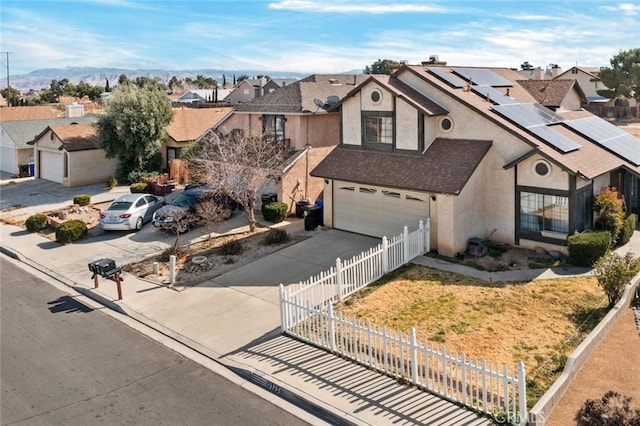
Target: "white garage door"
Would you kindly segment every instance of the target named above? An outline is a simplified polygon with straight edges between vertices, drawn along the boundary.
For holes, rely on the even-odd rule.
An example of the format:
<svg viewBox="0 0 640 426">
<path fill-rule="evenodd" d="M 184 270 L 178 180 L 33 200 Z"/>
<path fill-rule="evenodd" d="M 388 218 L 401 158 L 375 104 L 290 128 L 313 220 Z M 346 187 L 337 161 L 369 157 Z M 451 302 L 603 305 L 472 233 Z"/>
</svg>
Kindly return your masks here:
<svg viewBox="0 0 640 426">
<path fill-rule="evenodd" d="M 63 153 L 57 153 L 45 151 L 39 151 L 40 159 L 40 178 L 43 179 L 60 183 L 63 183 L 63 170 L 64 164 L 63 157 Z"/>
<path fill-rule="evenodd" d="M 15 155 L 16 150 L 15 147 L 8 147 L 2 146 L 0 153 L 0 162 L 1 160 L 0 168 L 2 171 L 10 173 L 13 175 L 17 172 L 16 168 Z"/>
<path fill-rule="evenodd" d="M 334 228 L 380 237 L 384 236 L 392 237 L 401 233 L 405 224 L 411 230 L 416 229 L 420 220 L 425 222 L 429 216 L 429 195 L 424 193 L 416 193 L 387 188 L 335 181 L 333 197 L 334 201 L 333 224 Z"/>
</svg>

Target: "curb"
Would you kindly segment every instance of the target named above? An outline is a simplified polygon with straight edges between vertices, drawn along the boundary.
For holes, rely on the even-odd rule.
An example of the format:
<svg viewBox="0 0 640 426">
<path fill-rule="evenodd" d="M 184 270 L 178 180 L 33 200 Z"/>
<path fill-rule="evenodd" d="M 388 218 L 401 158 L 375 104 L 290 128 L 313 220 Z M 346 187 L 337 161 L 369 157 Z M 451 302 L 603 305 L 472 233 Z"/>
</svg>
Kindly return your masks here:
<svg viewBox="0 0 640 426">
<path fill-rule="evenodd" d="M 201 355 L 226 369 L 245 381 L 252 383 L 285 401 L 303 410 L 307 413 L 319 419 L 332 425 L 347 426 L 357 426 L 366 424 L 353 417 L 348 413 L 335 409 L 329 409 L 326 405 L 301 391 L 295 392 L 290 389 L 283 383 L 245 365 L 229 360 L 221 361 L 221 355 L 147 318 L 131 309 L 126 305 L 109 299 L 95 292 L 90 288 L 84 287 L 32 261 L 17 251 L 0 244 L 0 253 L 27 265 L 92 300 L 112 310 L 132 319 Z M 286 407 L 280 407 L 286 411 Z M 353 421 L 347 420 L 352 417 Z"/>
</svg>

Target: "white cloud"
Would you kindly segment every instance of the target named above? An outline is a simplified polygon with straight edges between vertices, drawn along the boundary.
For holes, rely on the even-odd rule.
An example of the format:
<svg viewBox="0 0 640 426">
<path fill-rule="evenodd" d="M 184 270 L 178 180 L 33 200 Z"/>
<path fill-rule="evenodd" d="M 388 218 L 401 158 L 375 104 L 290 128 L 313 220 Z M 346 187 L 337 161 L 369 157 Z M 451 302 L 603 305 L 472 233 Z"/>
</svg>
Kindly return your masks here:
<svg viewBox="0 0 640 426">
<path fill-rule="evenodd" d="M 379 2 L 377 3 L 338 2 L 305 0 L 283 0 L 278 2 L 273 2 L 269 4 L 269 9 L 280 10 L 288 10 L 302 12 L 325 13 L 365 13 L 374 14 L 397 13 L 443 13 L 449 10 L 441 6 L 425 4 L 400 2 L 396 3 Z"/>
<path fill-rule="evenodd" d="M 601 9 L 608 11 L 615 12 L 621 12 L 626 15 L 631 16 L 635 16 L 640 14 L 640 4 L 625 3 L 621 3 L 613 6 L 603 6 Z"/>
<path fill-rule="evenodd" d="M 555 21 L 562 20 L 562 17 L 546 15 L 526 14 L 519 14 L 515 15 L 505 15 L 504 18 L 511 19 L 521 21 Z"/>
</svg>

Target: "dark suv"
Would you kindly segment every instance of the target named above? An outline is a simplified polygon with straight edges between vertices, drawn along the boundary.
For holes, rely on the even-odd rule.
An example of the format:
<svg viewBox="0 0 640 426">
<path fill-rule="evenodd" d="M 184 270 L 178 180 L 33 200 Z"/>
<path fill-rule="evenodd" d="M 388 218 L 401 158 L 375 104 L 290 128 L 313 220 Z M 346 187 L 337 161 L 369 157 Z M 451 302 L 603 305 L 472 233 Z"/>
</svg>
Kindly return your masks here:
<svg viewBox="0 0 640 426">
<path fill-rule="evenodd" d="M 214 200 L 218 208 L 222 209 L 222 214 L 225 219 L 230 218 L 233 211 L 237 207 L 237 203 L 218 190 L 210 186 L 205 185 L 187 188 L 169 203 L 160 208 L 153 214 L 152 223 L 156 227 L 174 232 L 185 232 L 198 221 L 196 217 L 190 216 L 196 214 L 196 206 L 201 202 L 205 200 Z"/>
</svg>

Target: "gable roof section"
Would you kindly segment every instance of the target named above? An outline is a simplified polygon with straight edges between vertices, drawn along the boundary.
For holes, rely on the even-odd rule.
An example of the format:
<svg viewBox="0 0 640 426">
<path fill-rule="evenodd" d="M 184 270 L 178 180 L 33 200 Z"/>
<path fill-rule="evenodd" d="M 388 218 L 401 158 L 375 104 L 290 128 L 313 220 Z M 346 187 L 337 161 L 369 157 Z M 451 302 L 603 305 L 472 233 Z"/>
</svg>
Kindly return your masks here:
<svg viewBox="0 0 640 426">
<path fill-rule="evenodd" d="M 423 155 L 417 156 L 351 149 L 342 147 L 336 148 L 311 172 L 311 176 L 359 183 L 434 193 L 459 194 L 491 146 L 490 141 L 436 138 Z"/>
<path fill-rule="evenodd" d="M 23 106 L 21 107 L 0 107 L 0 121 L 34 120 L 43 119 L 50 119 L 57 118 L 61 112 L 57 111 L 55 107 L 49 106 Z"/>
<path fill-rule="evenodd" d="M 73 123 L 86 124 L 95 123 L 98 117 L 94 115 L 86 115 L 82 117 L 68 118 L 61 118 L 33 120 L 8 121 L 0 123 L 0 126 L 18 148 L 26 148 L 46 129 L 50 126 L 69 125 Z"/>
<path fill-rule="evenodd" d="M 624 167 L 640 175 L 640 167 L 571 130 L 563 124 L 557 124 L 547 127 L 552 131 L 577 143 L 580 147 L 572 152 L 562 152 L 556 149 L 548 142 L 535 136 L 531 132 L 497 113 L 493 108 L 492 102 L 464 87 L 454 87 L 429 71 L 426 67 L 405 65 L 399 68 L 393 75 L 397 75 L 404 72 L 411 72 L 429 85 L 446 94 L 454 100 L 479 114 L 537 150 L 539 154 L 557 164 L 569 173 L 582 175 L 587 178 L 593 178 L 602 174 L 620 167 Z M 505 97 L 508 89 L 509 97 L 513 98 L 517 103 L 536 103 L 535 97 L 518 82 L 521 78 L 517 71 L 504 68 L 491 68 L 483 67 L 512 82 L 513 86 L 509 88 L 496 87 Z M 595 117 L 586 111 L 572 111 L 560 113 L 566 119 L 574 119 L 580 116 Z M 450 72 L 452 67 L 444 66 L 439 66 L 439 71 Z M 635 149 L 640 150 L 640 139 L 638 139 L 638 145 Z M 490 134 L 485 134 L 484 138 L 491 138 Z M 510 159 L 509 164 L 514 162 Z"/>
<path fill-rule="evenodd" d="M 598 74 L 599 74 L 599 68 L 595 67 L 578 67 L 574 66 L 563 72 L 553 79 L 561 79 L 572 78 L 571 76 L 577 73 L 582 73 L 586 74 L 591 77 L 591 81 L 600 81 Z"/>
<path fill-rule="evenodd" d="M 536 102 L 547 107 L 558 107 L 567 96 L 572 89 L 576 89 L 583 100 L 586 101 L 584 93 L 576 82 L 575 80 L 561 79 L 556 79 L 554 80 L 518 80 L 517 83 L 530 93 L 535 98 Z"/>
<path fill-rule="evenodd" d="M 46 129 L 50 129 L 61 141 L 65 150 L 69 152 L 87 150 L 100 149 L 101 147 L 96 137 L 96 128 L 91 124 L 77 124 L 73 125 L 50 126 Z M 47 132 L 45 131 L 38 137 L 42 137 Z"/>
<path fill-rule="evenodd" d="M 314 102 L 315 98 L 325 101 L 330 96 L 337 96 L 341 99 L 352 89 L 368 77 L 364 75 L 349 75 L 345 74 L 337 75 L 314 74 L 285 86 L 275 91 L 237 106 L 235 111 L 239 113 L 253 113 L 310 114 L 316 114 L 327 113 L 325 109 L 318 107 Z"/>
<path fill-rule="evenodd" d="M 210 108 L 182 108 L 173 108 L 174 114 L 173 118 L 167 129 L 167 133 L 171 138 L 177 142 L 189 142 L 197 139 L 220 122 L 234 110 L 230 107 Z"/>
</svg>

